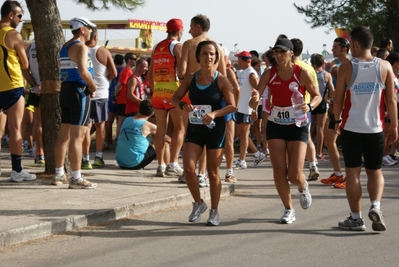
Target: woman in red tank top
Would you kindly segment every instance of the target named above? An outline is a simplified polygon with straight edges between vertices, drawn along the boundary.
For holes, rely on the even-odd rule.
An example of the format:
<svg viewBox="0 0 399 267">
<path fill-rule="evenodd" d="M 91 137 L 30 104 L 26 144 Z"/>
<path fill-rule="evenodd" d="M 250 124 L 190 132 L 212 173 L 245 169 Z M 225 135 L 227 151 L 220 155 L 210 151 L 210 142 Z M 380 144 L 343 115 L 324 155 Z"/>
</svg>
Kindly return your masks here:
<svg viewBox="0 0 399 267">
<path fill-rule="evenodd" d="M 279 223 L 291 223 L 296 220 L 290 192 L 290 187 L 288 180 L 293 184 L 297 186 L 300 193 L 300 204 L 303 209 L 309 208 L 312 200 L 303 170 L 308 138 L 309 127 L 307 125 L 300 127 L 296 127 L 294 116 L 294 109 L 291 100 L 294 86 L 304 96 L 307 90 L 312 98 L 311 102 L 307 105 L 304 101 L 300 106 L 302 112 L 306 114 L 319 104 L 321 99 L 318 89 L 309 73 L 297 65 L 293 63 L 291 59 L 293 55 L 293 43 L 289 40 L 284 38 L 277 40 L 273 48 L 274 54 L 277 64 L 263 73 L 258 86 L 258 90 L 261 96 L 266 86 L 270 87 L 268 100 L 270 101 L 271 111 L 266 131 L 275 184 L 277 190 L 285 208 L 284 213 Z"/>
</svg>

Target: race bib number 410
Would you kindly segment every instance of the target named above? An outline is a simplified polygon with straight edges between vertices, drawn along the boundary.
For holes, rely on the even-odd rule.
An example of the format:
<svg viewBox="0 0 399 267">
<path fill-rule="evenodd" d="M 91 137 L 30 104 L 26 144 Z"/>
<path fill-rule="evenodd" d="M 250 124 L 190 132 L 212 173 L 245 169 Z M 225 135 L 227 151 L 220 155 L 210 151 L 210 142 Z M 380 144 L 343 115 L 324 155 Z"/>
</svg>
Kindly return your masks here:
<svg viewBox="0 0 399 267">
<path fill-rule="evenodd" d="M 290 125 L 295 123 L 294 110 L 294 108 L 290 106 L 291 107 L 282 107 L 274 106 L 271 111 L 271 115 L 269 116 L 269 120 L 273 121 L 274 123 L 284 125 Z"/>
</svg>

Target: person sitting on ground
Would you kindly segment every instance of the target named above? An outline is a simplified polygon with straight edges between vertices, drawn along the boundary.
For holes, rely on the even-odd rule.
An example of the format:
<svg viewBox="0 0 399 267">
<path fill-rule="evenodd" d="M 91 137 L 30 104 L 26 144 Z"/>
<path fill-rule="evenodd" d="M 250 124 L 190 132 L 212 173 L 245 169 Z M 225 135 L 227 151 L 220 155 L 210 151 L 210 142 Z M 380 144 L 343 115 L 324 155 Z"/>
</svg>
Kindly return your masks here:
<svg viewBox="0 0 399 267">
<path fill-rule="evenodd" d="M 117 140 L 116 155 L 116 160 L 119 166 L 123 169 L 130 169 L 137 170 L 143 168 L 153 161 L 156 157 L 155 149 L 151 146 L 148 138 L 150 134 L 155 134 L 158 126 L 146 120 L 152 117 L 154 111 L 151 100 L 147 100 L 140 101 L 139 108 L 139 113 L 133 117 L 127 117 L 123 123 Z M 169 136 L 165 135 L 165 142 L 169 144 L 171 140 Z"/>
</svg>

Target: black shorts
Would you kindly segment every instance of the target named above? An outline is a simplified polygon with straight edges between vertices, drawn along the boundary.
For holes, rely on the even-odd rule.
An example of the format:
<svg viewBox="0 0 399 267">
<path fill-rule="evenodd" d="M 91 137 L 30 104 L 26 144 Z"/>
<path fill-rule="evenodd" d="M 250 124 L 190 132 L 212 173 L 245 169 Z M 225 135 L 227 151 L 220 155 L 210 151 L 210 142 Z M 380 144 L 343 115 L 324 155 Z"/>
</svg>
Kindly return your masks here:
<svg viewBox="0 0 399 267">
<path fill-rule="evenodd" d="M 0 109 L 6 110 L 13 106 L 21 97 L 21 96 L 25 96 L 25 91 L 23 87 L 19 87 L 21 88 L 17 88 L 10 90 L 2 92 L 0 92 Z"/>
<path fill-rule="evenodd" d="M 384 136 L 383 132 L 377 133 L 368 134 L 362 133 L 357 133 L 345 130 L 341 130 L 341 143 L 342 149 L 345 165 L 345 167 L 352 168 L 361 167 L 361 159 L 363 154 L 365 169 L 375 170 L 380 169 L 382 165 L 382 159 L 384 144 Z"/>
<path fill-rule="evenodd" d="M 126 117 L 125 108 L 126 108 L 126 104 L 117 104 L 117 115 L 120 116 Z"/>
<path fill-rule="evenodd" d="M 314 115 L 319 114 L 324 114 L 326 113 L 328 109 L 328 105 L 326 101 L 324 100 L 322 100 L 320 104 L 311 112 L 313 116 Z"/>
<path fill-rule="evenodd" d="M 138 165 L 134 167 L 129 168 L 120 166 L 121 169 L 127 169 L 138 170 L 143 168 L 152 162 L 156 157 L 156 152 L 154 148 L 150 145 L 147 150 L 141 163 Z"/>
<path fill-rule="evenodd" d="M 38 96 L 34 93 L 32 91 L 29 95 L 27 102 L 27 105 L 30 106 L 39 107 L 40 103 L 40 96 Z"/>
<path fill-rule="evenodd" d="M 335 127 L 336 123 L 335 125 L 334 115 L 330 113 L 328 114 L 329 120 L 328 129 L 335 130 Z"/>
<path fill-rule="evenodd" d="M 263 106 L 261 105 L 259 105 L 257 111 L 257 119 L 262 119 L 262 114 Z"/>
<path fill-rule="evenodd" d="M 206 144 L 206 149 L 219 149 L 224 147 L 225 135 L 225 123 L 217 123 L 213 129 L 208 128 L 206 125 L 198 125 L 189 123 L 187 127 L 187 131 L 185 139 L 186 144 L 188 142 L 196 144 L 203 148 Z"/>
<path fill-rule="evenodd" d="M 251 114 L 247 115 L 249 114 L 239 113 L 241 112 L 236 112 L 235 116 L 236 120 L 237 125 L 238 124 L 247 123 L 252 125 L 253 123 L 253 121 L 251 117 Z"/>
<path fill-rule="evenodd" d="M 90 109 L 90 122 L 99 123 L 104 122 L 108 120 L 108 103 L 107 99 L 103 98 L 105 99 L 99 99 L 91 100 Z"/>
<path fill-rule="evenodd" d="M 305 126 L 301 127 L 298 127 L 294 125 L 283 125 L 277 124 L 269 120 L 266 129 L 266 134 L 267 140 L 276 139 L 282 139 L 288 142 L 291 141 L 301 141 L 307 144 L 308 143 L 309 125 L 309 124 Z"/>
<path fill-rule="evenodd" d="M 82 126 L 87 126 L 89 122 L 90 101 L 90 93 L 85 85 L 74 82 L 62 82 L 61 87 L 60 97 L 61 117 L 61 123 Z"/>
</svg>

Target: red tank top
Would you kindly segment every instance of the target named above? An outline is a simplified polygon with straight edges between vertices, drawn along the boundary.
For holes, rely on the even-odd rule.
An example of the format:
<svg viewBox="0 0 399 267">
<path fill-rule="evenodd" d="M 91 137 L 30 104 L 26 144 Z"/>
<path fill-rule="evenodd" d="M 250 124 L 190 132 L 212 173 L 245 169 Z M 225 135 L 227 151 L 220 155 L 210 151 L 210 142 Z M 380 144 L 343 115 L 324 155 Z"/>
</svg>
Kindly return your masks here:
<svg viewBox="0 0 399 267">
<path fill-rule="evenodd" d="M 153 72 L 155 82 L 177 82 L 176 69 L 176 61 L 175 57 L 171 53 L 171 44 L 175 40 L 167 39 L 160 42 L 156 47 L 153 53 L 152 59 L 154 71 Z"/>
<path fill-rule="evenodd" d="M 145 92 L 144 85 L 140 77 L 138 77 L 133 74 L 132 74 L 129 79 L 136 79 L 137 83 L 137 85 L 133 93 L 135 96 L 142 100 L 144 99 Z M 139 104 L 140 103 L 134 102 L 127 97 L 126 105 L 125 110 L 125 114 L 129 114 L 131 113 L 138 112 L 138 108 Z"/>
<path fill-rule="evenodd" d="M 291 98 L 292 94 L 292 90 L 296 85 L 303 96 L 305 96 L 306 88 L 300 84 L 300 73 L 302 68 L 294 63 L 294 70 L 292 75 L 289 80 L 285 81 L 280 78 L 277 73 L 277 67 L 275 66 L 272 67 L 270 73 L 270 77 L 268 85 L 271 93 L 272 101 L 272 105 L 281 107 L 285 107 L 292 106 Z"/>
</svg>

